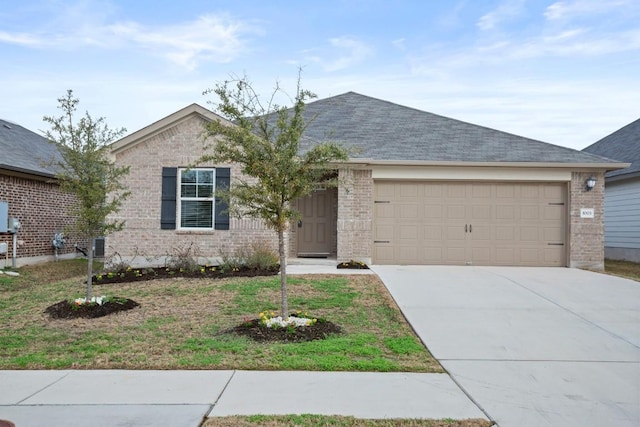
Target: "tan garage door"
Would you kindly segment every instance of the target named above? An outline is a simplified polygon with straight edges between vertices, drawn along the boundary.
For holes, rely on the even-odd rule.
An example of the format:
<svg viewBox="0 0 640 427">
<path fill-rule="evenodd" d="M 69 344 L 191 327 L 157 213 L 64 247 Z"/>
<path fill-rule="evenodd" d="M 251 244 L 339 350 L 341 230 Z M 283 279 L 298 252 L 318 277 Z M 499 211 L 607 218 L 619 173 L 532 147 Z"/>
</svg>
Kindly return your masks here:
<svg viewBox="0 0 640 427">
<path fill-rule="evenodd" d="M 374 239 L 373 262 L 379 264 L 426 264 L 544 266 L 565 266 L 566 185 L 561 183 L 485 183 L 376 181 L 374 187 Z"/>
</svg>

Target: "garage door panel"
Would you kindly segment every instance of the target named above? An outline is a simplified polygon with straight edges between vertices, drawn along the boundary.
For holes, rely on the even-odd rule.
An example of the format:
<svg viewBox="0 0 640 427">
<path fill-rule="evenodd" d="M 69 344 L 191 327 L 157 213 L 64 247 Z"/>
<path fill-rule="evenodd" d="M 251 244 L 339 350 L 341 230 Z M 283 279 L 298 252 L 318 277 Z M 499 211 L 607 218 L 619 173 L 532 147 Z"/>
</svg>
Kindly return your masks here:
<svg viewBox="0 0 640 427">
<path fill-rule="evenodd" d="M 540 196 L 539 185 L 523 184 L 520 187 L 520 198 L 523 199 L 539 199 Z"/>
<path fill-rule="evenodd" d="M 398 227 L 398 233 L 397 237 L 404 242 L 400 243 L 405 245 L 407 240 L 414 241 L 417 246 L 419 240 L 424 240 L 420 237 L 422 237 L 422 233 L 420 233 L 420 227 L 417 225 L 406 224 L 408 225 L 402 225 Z"/>
<path fill-rule="evenodd" d="M 472 214 L 471 216 L 471 220 L 487 220 L 491 219 L 492 213 L 492 207 L 489 205 L 474 205 L 471 210 Z"/>
<path fill-rule="evenodd" d="M 543 219 L 546 220 L 558 220 L 562 218 L 564 210 L 564 206 L 552 205 L 550 206 L 545 206 L 544 208 L 544 212 Z"/>
<path fill-rule="evenodd" d="M 495 259 L 497 265 L 515 265 L 515 252 L 513 248 L 497 247 L 495 249 Z"/>
<path fill-rule="evenodd" d="M 430 205 L 423 205 L 424 218 L 427 219 L 439 219 L 443 218 L 443 207 L 441 204 L 435 205 Z"/>
<path fill-rule="evenodd" d="M 500 226 L 495 228 L 495 239 L 498 241 L 512 241 L 516 239 L 516 230 L 514 226 Z"/>
<path fill-rule="evenodd" d="M 394 206 L 390 204 L 376 203 L 374 206 L 374 215 L 378 222 L 383 219 L 391 219 L 395 218 Z"/>
<path fill-rule="evenodd" d="M 524 220 L 538 220 L 540 217 L 540 207 L 536 205 L 524 205 L 520 206 L 520 218 Z"/>
<path fill-rule="evenodd" d="M 424 255 L 423 262 L 429 264 L 440 264 L 444 263 L 443 251 L 442 247 L 428 247 L 424 249 Z"/>
<path fill-rule="evenodd" d="M 493 241 L 492 230 L 494 228 L 487 225 L 475 225 L 470 233 L 468 238 L 471 238 L 472 244 L 476 244 L 478 242 L 489 242 Z"/>
<path fill-rule="evenodd" d="M 543 229 L 544 241 L 548 243 L 560 243 L 564 241 L 564 233 L 562 228 L 556 227 L 547 227 Z"/>
<path fill-rule="evenodd" d="M 466 242 L 466 234 L 462 225 L 459 226 L 447 226 L 443 228 L 445 231 L 445 235 L 443 240 L 450 242 Z"/>
<path fill-rule="evenodd" d="M 464 265 L 467 261 L 467 251 L 465 247 L 446 247 L 445 250 L 446 257 L 443 263 L 449 264 Z"/>
<path fill-rule="evenodd" d="M 519 232 L 520 230 L 520 237 L 519 242 L 527 242 L 534 243 L 540 241 L 540 235 L 538 227 L 520 227 Z"/>
<path fill-rule="evenodd" d="M 442 184 L 446 186 L 445 194 L 447 198 L 466 198 L 467 194 L 467 190 L 468 184 L 461 184 L 449 183 L 447 184 Z"/>
<path fill-rule="evenodd" d="M 515 197 L 515 187 L 513 186 L 497 186 L 496 189 L 496 197 L 499 199 L 514 199 Z"/>
<path fill-rule="evenodd" d="M 374 231 L 374 241 L 381 240 L 387 240 L 391 241 L 393 239 L 395 226 L 391 224 L 388 225 L 376 224 Z"/>
<path fill-rule="evenodd" d="M 423 237 L 424 235 L 425 242 L 424 242 L 426 246 L 431 246 L 435 244 L 439 246 L 442 244 L 443 236 L 443 230 L 441 226 L 426 226 L 423 228 L 424 232 Z"/>
<path fill-rule="evenodd" d="M 471 192 L 473 198 L 475 198 L 486 199 L 491 197 L 491 187 L 484 184 L 472 184 L 471 187 L 472 191 Z"/>
<path fill-rule="evenodd" d="M 374 256 L 377 263 L 382 264 L 396 264 L 399 262 L 394 255 L 394 248 L 390 245 L 384 245 L 376 244 L 374 247 Z"/>
<path fill-rule="evenodd" d="M 375 194 L 376 198 L 390 199 L 395 197 L 395 184 L 391 183 L 377 182 L 375 185 Z"/>
<path fill-rule="evenodd" d="M 564 246 L 550 246 L 542 250 L 545 262 L 551 265 L 561 266 L 562 264 L 557 260 L 561 259 L 562 255 L 564 251 Z"/>
<path fill-rule="evenodd" d="M 399 182 L 375 183 L 376 202 L 374 211 L 375 233 L 374 263 L 421 264 L 528 265 L 565 265 L 566 249 L 564 245 L 566 237 L 566 183 L 476 183 L 454 182 Z"/>
<path fill-rule="evenodd" d="M 495 210 L 496 219 L 501 220 L 512 220 L 516 219 L 516 213 L 517 211 L 516 206 L 510 205 L 500 205 L 496 207 L 496 212 Z"/>
<path fill-rule="evenodd" d="M 544 195 L 545 199 L 546 199 L 559 202 L 563 201 L 563 197 L 564 189 L 560 186 L 545 186 L 543 187 L 544 191 Z"/>
<path fill-rule="evenodd" d="M 417 205 L 413 204 L 407 204 L 403 203 L 398 206 L 396 210 L 396 217 L 403 219 L 414 220 L 419 220 L 419 210 Z"/>
<path fill-rule="evenodd" d="M 418 248 L 414 246 L 397 246 L 395 255 L 396 259 L 404 260 L 403 263 L 410 264 L 417 264 L 421 262 L 421 260 L 418 254 Z"/>
<path fill-rule="evenodd" d="M 414 201 L 417 199 L 419 187 L 420 184 L 416 183 L 411 184 L 401 184 L 399 188 L 399 194 L 396 194 L 401 198 L 408 198 Z"/>
<path fill-rule="evenodd" d="M 446 207 L 447 211 L 447 216 L 446 214 L 447 219 L 451 220 L 453 219 L 464 220 L 466 217 L 466 206 L 462 205 L 452 205 Z"/>
</svg>

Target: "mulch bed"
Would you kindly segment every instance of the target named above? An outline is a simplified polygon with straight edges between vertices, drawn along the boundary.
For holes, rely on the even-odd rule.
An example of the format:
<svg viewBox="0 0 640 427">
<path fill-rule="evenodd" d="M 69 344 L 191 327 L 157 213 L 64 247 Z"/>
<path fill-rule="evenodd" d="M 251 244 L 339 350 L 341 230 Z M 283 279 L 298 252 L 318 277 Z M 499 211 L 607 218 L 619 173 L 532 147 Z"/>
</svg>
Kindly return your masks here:
<svg viewBox="0 0 640 427">
<path fill-rule="evenodd" d="M 138 302 L 128 299 L 122 299 L 118 302 L 107 302 L 101 305 L 95 304 L 84 304 L 78 305 L 68 301 L 64 300 L 48 307 L 45 311 L 51 318 L 56 319 L 94 318 L 102 317 L 117 312 L 129 310 L 139 306 Z"/>
<path fill-rule="evenodd" d="M 365 263 L 352 260 L 351 261 L 347 261 L 339 263 L 337 266 L 338 269 L 369 269 L 369 268 Z"/>
<path fill-rule="evenodd" d="M 309 326 L 304 326 L 289 328 L 270 328 L 261 323 L 261 319 L 253 319 L 233 328 L 229 332 L 249 337 L 255 341 L 260 342 L 301 342 L 326 339 L 330 334 L 337 334 L 341 333 L 341 328 L 329 321 L 318 319 L 317 323 Z"/>
<path fill-rule="evenodd" d="M 163 267 L 131 269 L 127 269 L 126 271 L 105 273 L 93 276 L 92 283 L 98 285 L 124 283 L 153 280 L 157 279 L 183 277 L 188 278 L 205 278 L 220 279 L 230 277 L 246 277 L 269 276 L 279 274 L 279 265 L 275 265 L 269 268 L 262 268 L 262 269 L 243 267 L 231 270 L 222 270 L 218 267 L 200 266 L 196 269 L 192 271 L 184 270 L 179 270 Z"/>
</svg>

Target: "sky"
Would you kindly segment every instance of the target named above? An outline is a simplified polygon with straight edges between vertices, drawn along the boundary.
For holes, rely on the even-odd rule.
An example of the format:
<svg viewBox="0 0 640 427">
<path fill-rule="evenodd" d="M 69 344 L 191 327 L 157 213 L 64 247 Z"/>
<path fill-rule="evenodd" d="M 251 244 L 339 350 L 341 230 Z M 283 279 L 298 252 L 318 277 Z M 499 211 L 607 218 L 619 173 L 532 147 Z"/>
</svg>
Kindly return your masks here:
<svg viewBox="0 0 640 427">
<path fill-rule="evenodd" d="M 215 110 L 215 95 L 202 93 L 233 76 L 246 76 L 260 95 L 268 98 L 276 83 L 294 96 L 299 68 L 302 87 L 324 98 L 352 91 L 432 113 L 580 150 L 640 117 L 640 0 L 279 0 L 171 0 L 37 0 L 3 1 L 0 10 L 0 117 L 39 133 L 49 128 L 42 116 L 60 116 L 57 100 L 70 88 L 80 101 L 79 112 L 88 111 L 94 118 L 103 117 L 111 128 L 125 127 L 130 134 L 194 102 Z"/>
</svg>

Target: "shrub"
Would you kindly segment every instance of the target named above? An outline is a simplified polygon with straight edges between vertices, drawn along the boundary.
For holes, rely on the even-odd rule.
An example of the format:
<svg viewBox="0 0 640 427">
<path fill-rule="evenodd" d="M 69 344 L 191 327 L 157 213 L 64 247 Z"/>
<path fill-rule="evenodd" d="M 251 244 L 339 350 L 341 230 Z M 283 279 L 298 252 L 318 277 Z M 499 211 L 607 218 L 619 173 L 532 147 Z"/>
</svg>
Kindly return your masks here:
<svg viewBox="0 0 640 427">
<path fill-rule="evenodd" d="M 175 270 L 192 273 L 200 270 L 200 267 L 198 263 L 198 258 L 199 250 L 195 242 L 182 242 L 172 249 L 172 253 L 166 257 L 165 267 Z"/>
<path fill-rule="evenodd" d="M 246 260 L 248 268 L 257 269 L 269 269 L 279 265 L 279 256 L 269 245 L 262 241 L 260 241 L 251 243 L 251 250 L 248 255 Z"/>
<path fill-rule="evenodd" d="M 249 247 L 245 246 L 237 248 L 231 253 L 221 249 L 219 253 L 221 259 L 220 268 L 223 272 L 232 271 L 236 271 L 242 268 L 257 269 L 271 269 L 278 266 L 279 258 L 278 254 L 274 251 L 264 242 L 259 241 L 252 243 Z"/>
</svg>

